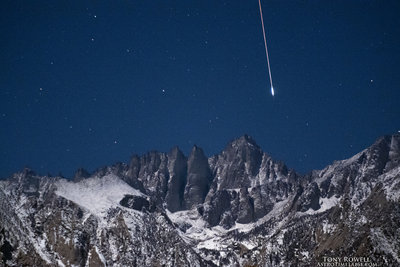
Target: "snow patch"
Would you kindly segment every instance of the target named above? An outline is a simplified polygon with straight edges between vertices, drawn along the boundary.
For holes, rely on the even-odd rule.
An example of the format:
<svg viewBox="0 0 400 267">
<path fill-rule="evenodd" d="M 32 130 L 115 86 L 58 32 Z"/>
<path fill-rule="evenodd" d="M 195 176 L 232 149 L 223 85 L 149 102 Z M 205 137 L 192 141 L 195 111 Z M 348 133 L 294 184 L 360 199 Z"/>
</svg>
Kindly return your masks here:
<svg viewBox="0 0 400 267">
<path fill-rule="evenodd" d="M 286 199 L 275 203 L 271 211 L 266 215 L 255 222 L 253 223 L 245 224 L 235 223 L 235 226 L 228 230 L 237 230 L 240 232 L 244 233 L 248 232 L 252 230 L 256 227 L 261 225 L 270 220 L 280 215 L 287 206 L 287 204 L 292 200 L 289 198 Z"/>
<path fill-rule="evenodd" d="M 45 240 L 39 239 L 40 240 L 35 239 L 35 238 L 34 234 L 30 231 L 29 236 L 29 238 L 34 247 L 36 251 L 44 261 L 45 261 L 49 264 L 53 263 L 52 262 L 49 258 L 46 252 L 45 244 Z"/>
<path fill-rule="evenodd" d="M 328 234 L 334 231 L 335 229 L 335 225 L 331 224 L 329 224 L 327 220 L 324 220 L 322 223 L 322 231 L 326 234 Z"/>
<path fill-rule="evenodd" d="M 306 214 L 311 215 L 324 212 L 330 209 L 338 204 L 341 199 L 335 196 L 333 196 L 329 198 L 320 198 L 320 207 L 318 210 L 314 210 L 311 208 L 304 212 L 298 212 L 301 214 Z"/>
<path fill-rule="evenodd" d="M 65 267 L 65 264 L 59 259 L 57 259 L 57 264 L 61 267 Z"/>
<path fill-rule="evenodd" d="M 97 246 L 94 247 L 98 256 L 100 260 L 104 265 L 105 266 L 107 266 L 105 258 L 101 252 L 99 250 Z"/>
<path fill-rule="evenodd" d="M 55 193 L 60 196 L 65 198 L 88 210 L 93 214 L 99 217 L 106 215 L 107 210 L 111 208 L 120 206 L 119 202 L 126 194 L 143 196 L 143 194 L 130 186 L 118 177 L 111 174 L 101 178 L 95 177 L 86 179 L 76 183 L 71 182 L 64 179 L 58 181 L 56 184 L 57 189 Z"/>
<path fill-rule="evenodd" d="M 172 222 L 178 225 L 179 229 L 187 229 L 185 230 L 180 230 L 180 236 L 188 243 L 196 242 L 198 249 L 206 248 L 204 249 L 219 250 L 225 248 L 226 246 L 222 244 L 221 239 L 223 235 L 227 232 L 223 227 L 219 226 L 208 228 L 206 227 L 206 223 L 196 209 L 180 211 L 172 213 L 167 210 L 167 215 Z"/>
<path fill-rule="evenodd" d="M 241 244 L 245 246 L 247 249 L 251 250 L 255 248 L 256 246 L 257 248 L 257 244 L 256 243 L 251 241 L 252 240 L 243 240 L 245 241 L 241 241 Z"/>
<path fill-rule="evenodd" d="M 277 244 L 282 245 L 283 245 L 284 241 L 283 243 L 284 235 L 287 231 L 287 229 L 282 229 L 278 235 L 276 239 Z"/>
<path fill-rule="evenodd" d="M 307 259 L 311 256 L 308 254 L 311 254 L 307 251 L 303 251 L 299 253 L 305 258 Z"/>
</svg>

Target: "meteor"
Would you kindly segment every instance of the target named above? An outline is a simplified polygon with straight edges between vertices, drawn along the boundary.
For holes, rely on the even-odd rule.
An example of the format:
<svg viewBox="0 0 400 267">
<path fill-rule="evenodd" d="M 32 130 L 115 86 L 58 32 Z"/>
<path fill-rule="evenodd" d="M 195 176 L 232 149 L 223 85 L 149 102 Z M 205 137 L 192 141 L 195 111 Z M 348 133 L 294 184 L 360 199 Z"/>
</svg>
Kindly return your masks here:
<svg viewBox="0 0 400 267">
<path fill-rule="evenodd" d="M 274 90 L 272 80 L 271 70 L 270 66 L 268 50 L 267 45 L 265 29 L 263 16 L 261 4 L 261 0 L 258 0 L 259 4 L 260 15 L 262 27 L 264 42 L 265 49 L 267 62 L 268 70 L 269 74 L 269 78 L 271 87 L 271 94 L 273 97 L 275 93 Z"/>
</svg>

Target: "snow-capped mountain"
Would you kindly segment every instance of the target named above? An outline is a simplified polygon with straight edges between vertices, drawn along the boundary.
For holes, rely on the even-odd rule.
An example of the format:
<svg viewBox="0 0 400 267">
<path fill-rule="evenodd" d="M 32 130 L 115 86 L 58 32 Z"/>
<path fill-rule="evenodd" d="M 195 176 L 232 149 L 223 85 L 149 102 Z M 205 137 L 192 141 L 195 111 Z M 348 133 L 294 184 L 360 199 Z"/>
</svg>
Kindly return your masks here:
<svg viewBox="0 0 400 267">
<path fill-rule="evenodd" d="M 220 154 L 207 159 L 201 148 L 195 146 L 187 158 L 176 146 L 169 153 L 151 152 L 142 156 L 133 156 L 128 164 L 120 163 L 100 169 L 92 174 L 80 168 L 72 180 L 56 177 L 40 177 L 27 168 L 0 183 L 0 257 L 2 266 L 324 266 L 335 261 L 352 266 L 400 266 L 400 134 L 379 138 L 373 145 L 349 159 L 335 162 L 324 169 L 301 175 L 274 160 L 260 149 L 252 138 L 246 135 L 231 142 Z"/>
</svg>

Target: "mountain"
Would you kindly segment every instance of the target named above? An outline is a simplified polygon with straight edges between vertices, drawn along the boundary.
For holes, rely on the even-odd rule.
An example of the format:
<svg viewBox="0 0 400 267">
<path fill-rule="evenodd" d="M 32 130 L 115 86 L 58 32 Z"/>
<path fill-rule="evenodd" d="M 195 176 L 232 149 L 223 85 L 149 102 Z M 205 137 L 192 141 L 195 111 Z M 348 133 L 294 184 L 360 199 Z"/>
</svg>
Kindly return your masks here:
<svg viewBox="0 0 400 267">
<path fill-rule="evenodd" d="M 348 159 L 335 162 L 324 169 L 301 175 L 263 152 L 253 139 L 246 135 L 230 142 L 220 154 L 207 158 L 201 148 L 194 146 L 188 158 L 176 146 L 168 153 L 153 151 L 141 156 L 133 156 L 129 163 L 120 163 L 100 169 L 91 174 L 80 168 L 72 180 L 56 177 L 39 176 L 27 168 L 0 183 L 0 256 L 2 266 L 400 266 L 400 134 L 381 137 L 370 147 Z"/>
</svg>

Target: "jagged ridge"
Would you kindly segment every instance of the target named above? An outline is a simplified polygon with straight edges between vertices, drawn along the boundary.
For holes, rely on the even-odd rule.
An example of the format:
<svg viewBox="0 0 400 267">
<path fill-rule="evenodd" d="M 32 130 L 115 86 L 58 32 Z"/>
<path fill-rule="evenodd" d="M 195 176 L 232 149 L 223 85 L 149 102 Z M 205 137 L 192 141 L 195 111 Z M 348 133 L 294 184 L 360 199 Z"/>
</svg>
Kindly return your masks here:
<svg viewBox="0 0 400 267">
<path fill-rule="evenodd" d="M 400 204 L 400 135 L 381 137 L 370 147 L 349 159 L 335 162 L 324 169 L 302 176 L 264 153 L 252 138 L 246 135 L 229 143 L 220 154 L 207 158 L 200 147 L 195 146 L 187 158 L 176 146 L 168 153 L 150 152 L 140 157 L 135 155 L 128 164 L 120 163 L 100 169 L 91 174 L 82 169 L 78 170 L 73 182 L 57 177 L 41 177 L 27 169 L 0 183 L 0 255 L 4 264 L 40 266 L 50 265 L 109 266 L 214 266 L 236 265 L 245 266 L 304 266 L 317 265 L 324 257 L 367 256 L 376 263 L 394 266 L 400 264 Z"/>
</svg>

